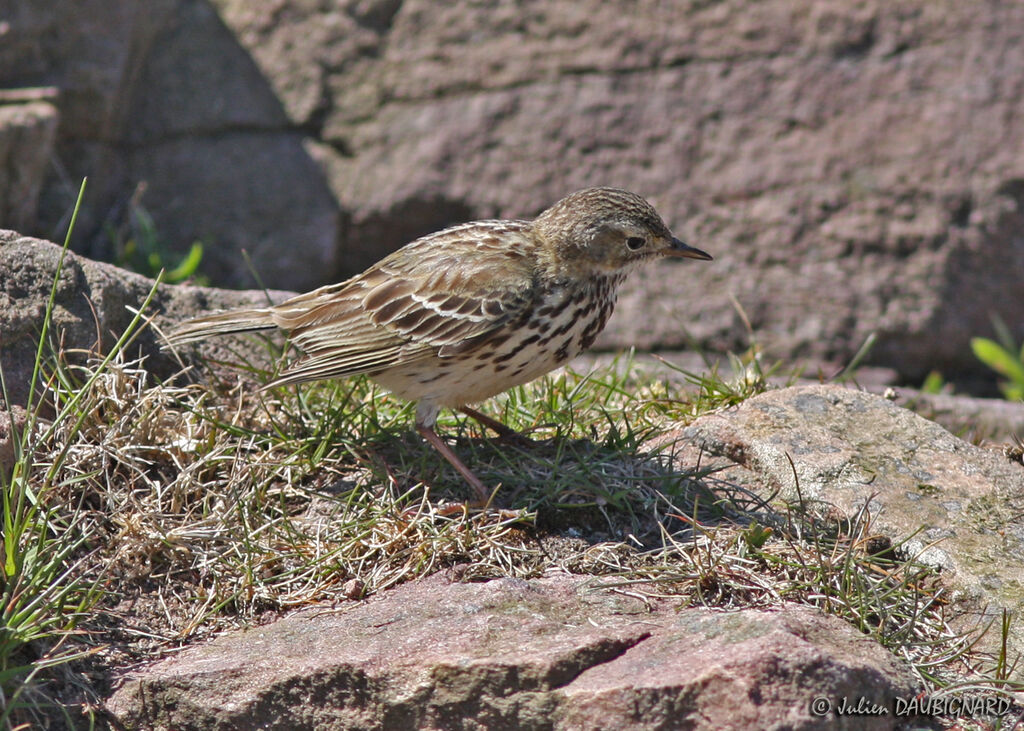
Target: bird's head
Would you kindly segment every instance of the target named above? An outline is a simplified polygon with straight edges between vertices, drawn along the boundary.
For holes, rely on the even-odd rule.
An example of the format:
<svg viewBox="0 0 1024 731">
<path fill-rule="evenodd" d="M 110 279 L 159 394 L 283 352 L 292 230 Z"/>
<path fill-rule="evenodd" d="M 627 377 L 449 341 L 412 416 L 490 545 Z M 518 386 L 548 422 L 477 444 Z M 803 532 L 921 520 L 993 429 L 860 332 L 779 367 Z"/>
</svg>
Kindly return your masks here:
<svg viewBox="0 0 1024 731">
<path fill-rule="evenodd" d="M 572 194 L 562 199 L 539 215 L 533 223 L 534 231 L 551 259 L 550 264 L 561 270 L 607 274 L 628 270 L 649 259 L 663 257 L 711 260 L 712 256 L 675 238 L 652 206 L 643 198 L 627 191 L 613 188 L 590 188 Z"/>
</svg>

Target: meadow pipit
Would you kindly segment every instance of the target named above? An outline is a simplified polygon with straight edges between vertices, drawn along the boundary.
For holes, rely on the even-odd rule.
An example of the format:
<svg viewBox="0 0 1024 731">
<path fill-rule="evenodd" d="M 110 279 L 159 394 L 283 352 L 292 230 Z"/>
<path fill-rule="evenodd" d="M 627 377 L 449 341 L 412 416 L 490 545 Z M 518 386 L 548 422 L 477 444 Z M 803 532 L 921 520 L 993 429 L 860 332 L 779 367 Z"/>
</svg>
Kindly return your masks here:
<svg viewBox="0 0 1024 731">
<path fill-rule="evenodd" d="M 652 206 L 638 195 L 614 188 L 592 188 L 570 194 L 532 220 L 487 220 L 455 226 L 413 241 L 353 278 L 293 298 L 275 306 L 215 314 L 188 321 L 170 333 L 170 344 L 183 344 L 217 334 L 280 328 L 303 353 L 266 387 L 365 373 L 402 398 L 418 401 L 415 429 L 457 469 L 485 503 L 490 492 L 433 430 L 441 407 L 456 408 L 500 431 L 509 429 L 467 407 L 517 385 L 523 384 L 564 364 L 591 345 L 613 311 L 619 285 L 640 263 L 663 256 L 709 260 L 713 257 L 674 238 Z"/>
</svg>

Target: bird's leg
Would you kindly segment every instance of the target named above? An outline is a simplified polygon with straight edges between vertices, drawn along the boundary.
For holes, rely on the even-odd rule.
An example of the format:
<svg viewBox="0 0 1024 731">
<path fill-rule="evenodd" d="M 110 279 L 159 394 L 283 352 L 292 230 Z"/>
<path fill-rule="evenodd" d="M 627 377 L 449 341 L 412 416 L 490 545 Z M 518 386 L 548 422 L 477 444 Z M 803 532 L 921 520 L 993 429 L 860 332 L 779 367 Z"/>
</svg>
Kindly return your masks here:
<svg viewBox="0 0 1024 731">
<path fill-rule="evenodd" d="M 474 473 L 466 466 L 436 432 L 434 428 L 440 407 L 432 402 L 424 400 L 418 403 L 415 419 L 415 425 L 417 432 L 433 446 L 459 473 L 473 489 L 477 495 L 477 500 L 470 504 L 476 506 L 484 506 L 490 503 L 493 494 Z"/>
<path fill-rule="evenodd" d="M 533 440 L 518 432 L 504 424 L 476 410 L 466 406 L 460 406 L 458 410 L 477 421 L 497 434 L 499 440 L 522 446 L 529 446 L 534 444 Z"/>
<path fill-rule="evenodd" d="M 454 452 L 435 431 L 432 426 L 417 424 L 416 431 L 433 446 L 459 473 L 473 489 L 476 493 L 480 505 L 487 505 L 490 501 L 492 496 L 491 492 L 475 474 L 464 464 Z"/>
</svg>

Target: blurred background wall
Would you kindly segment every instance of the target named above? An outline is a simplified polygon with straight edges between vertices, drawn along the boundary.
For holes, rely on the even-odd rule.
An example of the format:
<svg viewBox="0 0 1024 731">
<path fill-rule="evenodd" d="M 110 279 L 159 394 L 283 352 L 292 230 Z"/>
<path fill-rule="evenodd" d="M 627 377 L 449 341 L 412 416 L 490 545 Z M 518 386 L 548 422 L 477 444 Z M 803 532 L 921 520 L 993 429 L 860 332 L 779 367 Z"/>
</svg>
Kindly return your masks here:
<svg viewBox="0 0 1024 731">
<path fill-rule="evenodd" d="M 740 310 L 769 354 L 810 363 L 843 364 L 873 332 L 878 339 L 868 359 L 914 384 L 935 368 L 950 378 L 970 378 L 986 371 L 970 352 L 969 338 L 992 333 L 991 316 L 1004 319 L 1020 342 L 1024 330 L 1024 3 L 899 0 L 485 1 L 361 0 L 0 0 L 0 227 L 61 241 L 82 176 L 90 176 L 85 206 L 75 232 L 74 249 L 91 257 L 117 260 L 125 243 L 146 223 L 169 253 L 183 254 L 196 239 L 204 245 L 203 271 L 216 285 L 257 286 L 239 251 L 245 249 L 266 286 L 302 290 L 349 275 L 420 234 L 475 217 L 530 217 L 569 191 L 593 185 L 625 186 L 650 198 L 679 236 L 715 255 L 714 264 L 652 267 L 631 279 L 599 347 L 743 349 L 750 341 Z"/>
</svg>

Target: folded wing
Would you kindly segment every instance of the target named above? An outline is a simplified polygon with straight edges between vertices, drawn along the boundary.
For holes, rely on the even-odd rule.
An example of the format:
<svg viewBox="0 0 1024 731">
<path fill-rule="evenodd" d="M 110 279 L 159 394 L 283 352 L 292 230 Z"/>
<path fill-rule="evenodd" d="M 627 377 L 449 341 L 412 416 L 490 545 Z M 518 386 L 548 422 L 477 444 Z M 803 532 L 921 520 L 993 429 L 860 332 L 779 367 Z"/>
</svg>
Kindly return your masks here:
<svg viewBox="0 0 1024 731">
<path fill-rule="evenodd" d="M 526 224 L 505 221 L 469 224 L 434 234 L 399 250 L 356 278 L 302 295 L 273 308 L 274 323 L 290 333 L 292 341 L 305 354 L 288 366 L 270 386 L 380 371 L 433 355 L 450 356 L 473 349 L 505 324 L 522 315 L 534 297 L 535 253 L 532 240 L 526 234 Z"/>
</svg>

